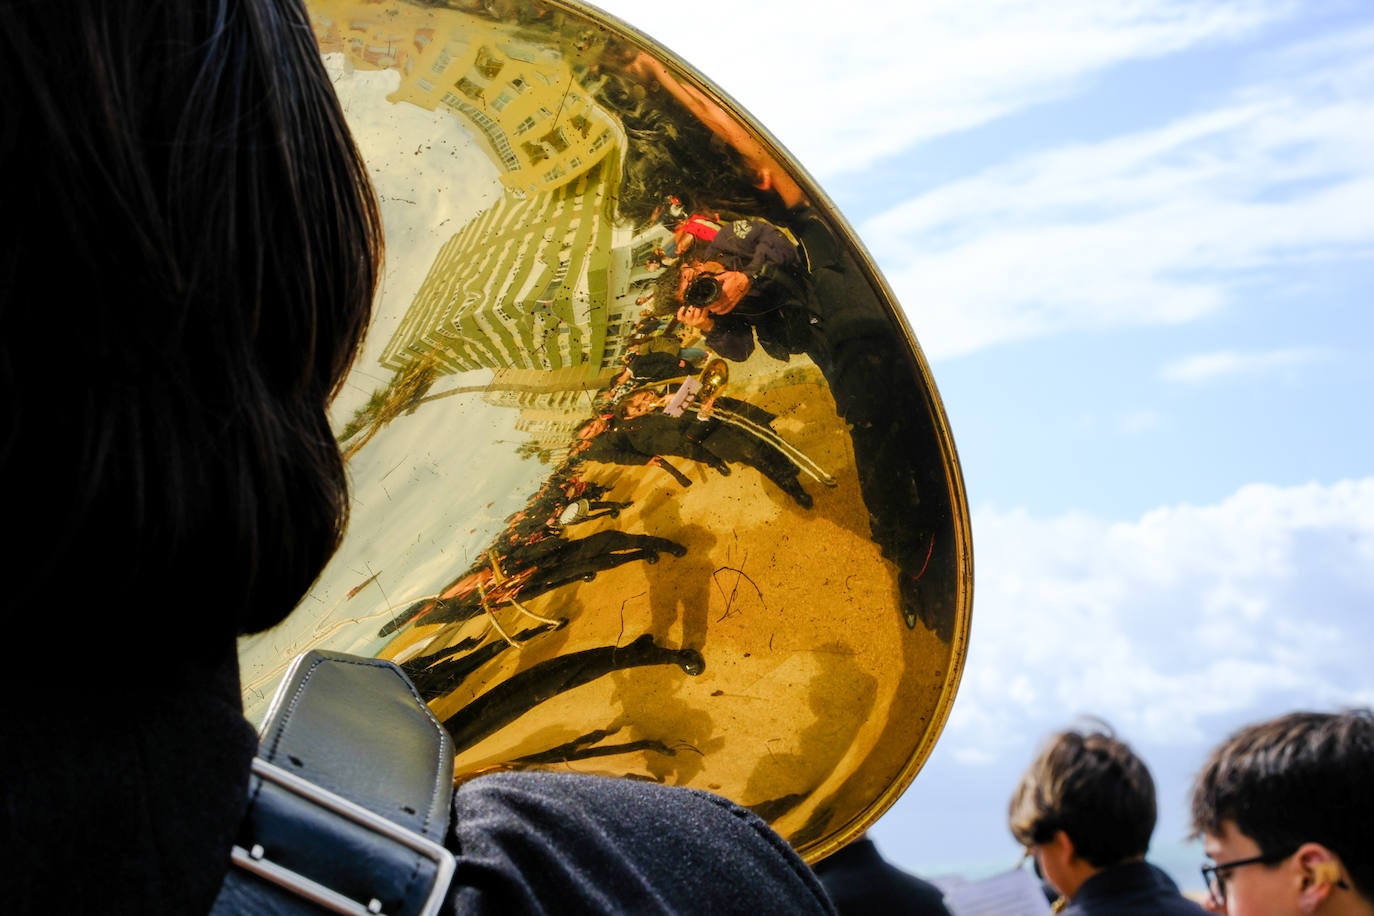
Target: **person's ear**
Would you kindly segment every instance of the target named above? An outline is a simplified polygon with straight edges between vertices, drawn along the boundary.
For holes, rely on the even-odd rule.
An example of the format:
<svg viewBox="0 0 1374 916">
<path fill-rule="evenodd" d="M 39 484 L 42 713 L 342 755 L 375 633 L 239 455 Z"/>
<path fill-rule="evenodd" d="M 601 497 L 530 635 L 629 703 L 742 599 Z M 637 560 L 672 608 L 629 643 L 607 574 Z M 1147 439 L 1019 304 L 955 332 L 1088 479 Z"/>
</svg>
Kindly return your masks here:
<svg viewBox="0 0 1374 916">
<path fill-rule="evenodd" d="M 1044 844 L 1057 861 L 1067 865 L 1077 858 L 1077 849 L 1071 837 L 1066 831 L 1061 829 L 1056 831 L 1050 839 Z"/>
<path fill-rule="evenodd" d="M 1336 889 L 1348 886 L 1342 876 L 1343 872 L 1339 858 L 1327 848 L 1318 843 L 1307 843 L 1302 845 L 1293 856 L 1302 872 L 1302 884 L 1299 896 L 1299 910 L 1304 913 L 1313 913 Z"/>
<path fill-rule="evenodd" d="M 1051 837 L 1037 846 L 1045 882 L 1064 898 L 1072 898 L 1085 879 L 1097 870 L 1079 856 L 1074 842 L 1068 833 L 1062 829 L 1055 831 Z"/>
</svg>

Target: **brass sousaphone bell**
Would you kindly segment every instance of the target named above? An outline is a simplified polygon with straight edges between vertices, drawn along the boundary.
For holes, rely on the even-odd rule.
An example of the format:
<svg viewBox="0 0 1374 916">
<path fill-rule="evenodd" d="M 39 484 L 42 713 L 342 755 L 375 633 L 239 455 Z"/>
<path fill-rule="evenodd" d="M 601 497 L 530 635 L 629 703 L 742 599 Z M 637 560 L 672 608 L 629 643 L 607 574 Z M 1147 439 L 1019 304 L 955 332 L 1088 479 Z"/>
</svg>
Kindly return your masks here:
<svg viewBox="0 0 1374 916">
<path fill-rule="evenodd" d="M 365 347 L 332 411 L 352 483 L 351 523 L 339 552 L 285 624 L 240 642 L 246 714 L 259 722 L 290 661 L 310 647 L 387 658 L 400 665 L 455 741 L 456 779 L 495 768 L 543 768 L 607 774 L 710 789 L 757 811 L 813 863 L 870 827 L 915 779 L 947 721 L 966 655 L 972 603 L 971 535 L 961 472 L 943 406 L 912 328 L 867 251 L 832 202 L 770 134 L 711 81 L 652 39 L 593 7 L 565 1 L 446 5 L 395 0 L 308 0 L 318 41 L 381 200 L 389 261 Z M 675 312 L 667 273 L 708 255 L 726 264 L 723 241 L 781 233 L 789 283 L 762 284 L 708 332 L 656 361 L 691 366 L 652 376 L 660 386 L 694 377 L 698 403 L 714 398 L 736 419 L 704 444 L 684 441 L 693 416 L 642 418 L 635 437 L 619 412 L 630 374 L 659 370 L 630 351 L 636 327 Z M 706 228 L 681 247 L 653 214 L 671 195 Z M 653 468 L 654 460 L 671 464 L 691 486 Z"/>
</svg>

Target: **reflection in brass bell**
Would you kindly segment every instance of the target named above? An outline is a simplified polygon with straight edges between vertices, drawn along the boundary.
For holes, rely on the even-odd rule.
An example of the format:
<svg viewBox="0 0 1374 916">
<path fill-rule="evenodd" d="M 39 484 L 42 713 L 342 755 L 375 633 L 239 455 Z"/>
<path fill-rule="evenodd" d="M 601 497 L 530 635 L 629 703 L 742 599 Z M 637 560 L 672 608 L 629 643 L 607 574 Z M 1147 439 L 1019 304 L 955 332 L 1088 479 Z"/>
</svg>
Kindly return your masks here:
<svg viewBox="0 0 1374 916">
<path fill-rule="evenodd" d="M 390 258 L 365 348 L 331 409 L 350 473 L 350 524 L 340 549 L 288 622 L 239 643 L 246 716 L 260 721 L 292 659 L 311 647 L 377 656 L 399 663 L 454 740 L 457 779 L 503 767 L 569 770 L 707 789 L 754 810 L 812 863 L 871 826 L 919 774 L 950 713 L 971 634 L 972 546 L 968 509 L 952 433 L 917 339 L 868 253 L 827 197 L 766 131 L 688 64 L 607 14 L 573 0 L 476 4 L 422 0 L 307 0 L 318 41 L 380 197 Z M 704 368 L 683 379 L 677 352 L 635 362 L 653 383 L 622 384 L 641 321 L 673 315 L 682 304 L 671 269 L 650 255 L 672 243 L 679 265 L 754 272 L 737 250 L 768 236 L 786 258 L 776 282 L 760 284 L 686 348 L 706 352 Z M 619 406 L 681 380 L 681 401 L 630 418 Z M 655 213 L 669 195 L 703 221 L 674 236 Z M 711 424 L 690 415 L 729 385 Z"/>
<path fill-rule="evenodd" d="M 728 364 L 722 359 L 713 357 L 703 368 L 699 374 L 700 387 L 697 393 L 698 403 L 704 404 L 710 401 L 728 381 L 729 375 Z"/>
</svg>

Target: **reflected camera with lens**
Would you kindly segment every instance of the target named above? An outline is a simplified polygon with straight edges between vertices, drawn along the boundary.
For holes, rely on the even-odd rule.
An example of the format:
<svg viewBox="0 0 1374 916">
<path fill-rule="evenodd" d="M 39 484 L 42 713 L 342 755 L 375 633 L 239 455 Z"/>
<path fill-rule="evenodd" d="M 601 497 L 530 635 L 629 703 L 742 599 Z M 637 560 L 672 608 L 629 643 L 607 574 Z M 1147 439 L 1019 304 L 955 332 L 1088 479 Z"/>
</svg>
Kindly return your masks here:
<svg viewBox="0 0 1374 916">
<path fill-rule="evenodd" d="M 716 274 L 702 274 L 693 279 L 688 285 L 683 295 L 683 300 L 686 305 L 699 308 L 704 308 L 716 300 L 721 294 L 722 285 Z"/>
</svg>

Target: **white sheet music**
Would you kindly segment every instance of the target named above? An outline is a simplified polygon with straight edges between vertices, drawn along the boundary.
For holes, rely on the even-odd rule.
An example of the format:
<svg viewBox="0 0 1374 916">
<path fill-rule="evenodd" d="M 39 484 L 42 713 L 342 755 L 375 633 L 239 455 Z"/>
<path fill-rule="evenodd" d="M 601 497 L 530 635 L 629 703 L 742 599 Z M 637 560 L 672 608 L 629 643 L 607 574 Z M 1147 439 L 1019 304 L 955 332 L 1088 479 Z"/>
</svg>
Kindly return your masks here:
<svg viewBox="0 0 1374 916">
<path fill-rule="evenodd" d="M 701 381 L 695 377 L 687 377 L 681 384 L 671 399 L 663 408 L 663 412 L 669 416 L 680 417 L 693 400 L 702 387 Z"/>
<path fill-rule="evenodd" d="M 944 886 L 944 903 L 954 916 L 1049 916 L 1052 910 L 1039 882 L 1029 871 L 1017 868 L 979 880 L 955 883 Z"/>
</svg>

